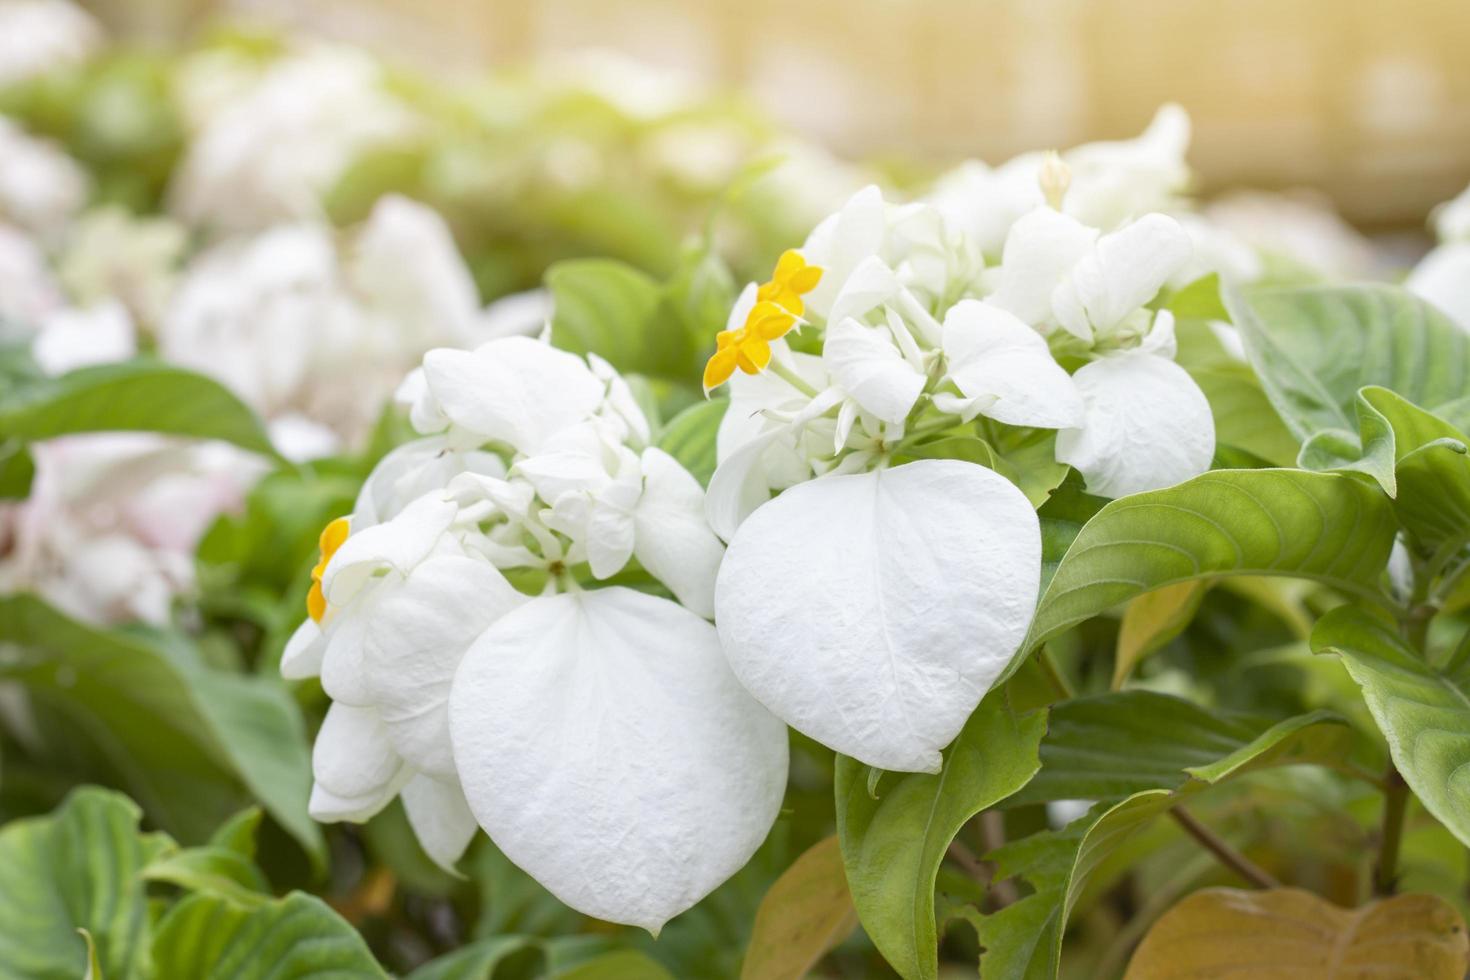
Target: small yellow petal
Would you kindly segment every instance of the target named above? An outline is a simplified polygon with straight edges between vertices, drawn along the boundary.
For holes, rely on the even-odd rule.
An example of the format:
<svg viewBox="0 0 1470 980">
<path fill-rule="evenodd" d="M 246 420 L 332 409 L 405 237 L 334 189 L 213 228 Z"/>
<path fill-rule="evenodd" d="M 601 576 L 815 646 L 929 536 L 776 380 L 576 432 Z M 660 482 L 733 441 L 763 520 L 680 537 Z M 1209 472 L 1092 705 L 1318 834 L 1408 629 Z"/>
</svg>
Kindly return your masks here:
<svg viewBox="0 0 1470 980">
<path fill-rule="evenodd" d="M 807 266 L 790 277 L 787 284 L 791 290 L 799 294 L 804 294 L 809 292 L 817 286 L 823 274 L 823 269 L 815 266 Z"/>
<path fill-rule="evenodd" d="M 350 530 L 350 520 L 346 517 L 339 517 L 328 523 L 319 537 L 319 549 L 324 559 L 328 560 L 348 537 Z"/>
<path fill-rule="evenodd" d="M 770 346 L 765 340 L 755 337 L 748 339 L 739 349 L 739 368 L 747 374 L 756 374 L 765 369 L 770 362 L 772 354 Z"/>
<path fill-rule="evenodd" d="M 736 369 L 739 359 L 739 351 L 737 347 L 725 346 L 716 352 L 708 361 L 703 376 L 703 386 L 707 392 L 728 381 Z"/>
<path fill-rule="evenodd" d="M 306 603 L 308 613 L 312 620 L 319 623 L 326 612 L 326 600 L 321 585 L 319 581 L 314 581 L 308 594 Z"/>
</svg>

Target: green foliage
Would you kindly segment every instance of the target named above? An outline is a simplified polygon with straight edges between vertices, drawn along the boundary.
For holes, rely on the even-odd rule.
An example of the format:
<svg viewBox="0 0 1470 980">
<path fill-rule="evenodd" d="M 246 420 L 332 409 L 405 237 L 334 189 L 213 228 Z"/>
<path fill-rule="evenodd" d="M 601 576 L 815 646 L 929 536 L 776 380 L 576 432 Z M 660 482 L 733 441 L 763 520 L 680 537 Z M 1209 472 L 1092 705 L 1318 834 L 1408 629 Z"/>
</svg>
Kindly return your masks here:
<svg viewBox="0 0 1470 980">
<path fill-rule="evenodd" d="M 664 426 L 657 439 L 657 445 L 672 456 L 706 487 L 717 463 L 717 432 L 729 403 L 727 399 L 711 399 L 691 406 L 678 414 Z"/>
<path fill-rule="evenodd" d="M 0 663 L 0 675 L 20 683 L 39 712 L 53 720 L 70 756 L 87 758 L 86 772 L 121 781 L 157 824 L 186 840 L 205 840 L 211 828 L 245 802 L 244 789 L 320 864 L 326 857 L 320 829 L 305 813 L 310 784 L 309 747 L 299 710 L 280 680 L 225 672 L 207 666 L 183 639 L 140 630 L 98 630 L 71 620 L 32 596 L 0 597 L 0 641 L 17 645 L 22 655 Z"/>
<path fill-rule="evenodd" d="M 173 435 L 223 440 L 266 455 L 275 455 L 269 439 L 256 414 L 217 381 L 184 369 L 144 359 L 79 369 L 61 376 L 15 385 L 0 394 L 0 438 L 16 438 L 33 441 L 84 432 L 109 431 L 150 431 Z"/>
<path fill-rule="evenodd" d="M 1376 489 L 1347 476 L 1287 470 L 1212 471 L 1172 488 L 1124 497 L 1103 506 L 1072 541 L 1041 598 L 1027 645 L 1034 646 L 1085 620 L 1149 590 L 1202 577 L 1222 575 L 1278 575 L 1314 579 L 1353 595 L 1376 597 L 1376 582 L 1387 561 L 1397 527 L 1388 500 Z"/>
<path fill-rule="evenodd" d="M 1388 741 L 1394 765 L 1426 808 L 1465 844 L 1470 845 L 1470 648 L 1462 646 L 1442 668 L 1436 668 L 1413 650 L 1390 622 L 1361 609 L 1343 607 L 1330 612 L 1318 622 L 1311 635 L 1314 651 L 1338 653 L 1352 678 L 1360 686 L 1372 717 Z"/>
<path fill-rule="evenodd" d="M 988 696 L 947 751 L 939 773 L 891 773 L 875 778 L 869 767 L 845 757 L 839 759 L 835 777 L 838 831 L 852 896 L 865 930 L 891 965 L 905 978 L 934 978 L 938 974 L 935 910 L 935 881 L 946 852 L 964 824 L 982 810 L 1002 800 L 1023 787 L 1037 770 L 1037 748 L 1046 726 L 1044 713 L 1019 714 L 1012 709 L 1003 689 Z"/>
</svg>

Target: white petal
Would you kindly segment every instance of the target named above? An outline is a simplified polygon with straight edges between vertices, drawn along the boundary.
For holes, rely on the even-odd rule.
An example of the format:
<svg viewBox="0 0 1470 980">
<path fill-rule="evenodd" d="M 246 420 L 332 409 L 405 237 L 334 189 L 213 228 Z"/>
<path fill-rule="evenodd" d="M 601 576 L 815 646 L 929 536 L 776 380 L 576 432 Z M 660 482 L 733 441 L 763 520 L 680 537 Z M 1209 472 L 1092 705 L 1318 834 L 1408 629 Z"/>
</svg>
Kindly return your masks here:
<svg viewBox="0 0 1470 980">
<path fill-rule="evenodd" d="M 1404 284 L 1409 290 L 1437 307 L 1462 329 L 1470 333 L 1470 243 L 1457 242 L 1440 246 L 1432 250 L 1411 273 Z"/>
<path fill-rule="evenodd" d="M 286 644 L 280 663 L 282 677 L 289 680 L 299 680 L 319 675 L 325 646 L 319 625 L 309 617 L 300 624 Z"/>
<path fill-rule="evenodd" d="M 1163 214 L 1148 214 L 1117 231 L 1099 238 L 1095 249 L 1080 260 L 1053 295 L 1053 312 L 1068 331 L 1082 337 L 1090 337 L 1092 329 L 1103 330 L 1116 325 L 1133 312 L 1154 298 L 1160 289 L 1192 256 L 1192 245 L 1188 234 L 1177 221 Z"/>
<path fill-rule="evenodd" d="M 815 313 L 825 317 L 849 276 L 862 260 L 877 253 L 882 244 L 887 229 L 886 206 L 879 187 L 870 185 L 856 192 L 837 213 L 821 223 L 811 234 L 801 250 L 806 261 L 823 269 L 823 275 L 814 289 L 805 297 L 807 306 Z"/>
<path fill-rule="evenodd" d="M 505 464 L 492 453 L 475 451 L 465 452 L 453 451 L 442 436 L 432 436 L 400 445 L 380 459 L 359 492 L 352 515 L 351 526 L 356 533 L 395 517 L 407 504 L 429 492 L 444 487 L 460 472 L 472 472 L 494 477 L 505 477 Z"/>
<path fill-rule="evenodd" d="M 868 327 L 849 317 L 827 328 L 823 349 L 823 358 L 834 380 L 866 411 L 880 419 L 895 424 L 902 422 L 913 407 L 925 384 L 925 376 L 905 360 L 886 327 Z"/>
<path fill-rule="evenodd" d="M 441 493 L 433 492 L 413 501 L 391 520 L 359 531 L 355 529 L 332 557 L 324 573 L 322 583 L 324 594 L 334 604 L 343 605 L 378 572 L 387 569 L 405 574 L 429 554 L 452 522 L 457 512 L 456 504 L 442 499 Z"/>
<path fill-rule="evenodd" d="M 1189 373 L 1171 361 L 1148 353 L 1130 352 L 1106 357 L 1082 367 L 1073 377 L 1087 406 L 1083 427 L 1059 431 L 1055 458 L 1080 470 L 1090 492 L 1111 498 L 1174 485 L 1208 470 L 1215 450 L 1214 425 L 1209 403 Z"/>
<path fill-rule="evenodd" d="M 589 565 L 595 578 L 604 579 L 614 575 L 625 566 L 634 553 L 636 540 L 636 528 L 633 516 L 624 510 L 610 506 L 594 505 L 583 544 L 586 548 Z"/>
<path fill-rule="evenodd" d="M 431 351 L 423 358 L 426 384 L 451 422 L 492 441 L 505 442 L 520 452 L 534 453 L 555 431 L 589 417 L 603 401 L 604 386 L 581 358 L 530 338 L 512 337 L 492 341 L 472 352 L 440 349 Z"/>
<path fill-rule="evenodd" d="M 309 807 L 312 817 L 322 822 L 345 821 L 360 822 L 370 818 L 390 801 L 410 775 L 390 744 L 386 731 L 374 710 L 335 703 L 328 709 L 313 749 L 313 771 L 315 782 Z"/>
<path fill-rule="evenodd" d="M 858 264 L 843 284 L 840 292 L 833 301 L 828 317 L 829 322 L 839 322 L 849 317 L 860 319 L 876 308 L 893 299 L 903 288 L 896 275 L 883 260 L 876 256 L 870 256 Z"/>
<path fill-rule="evenodd" d="M 1005 243 L 998 286 L 989 301 L 1013 313 L 1023 321 L 1034 326 L 1051 321 L 1051 295 L 1062 278 L 1091 248 L 1097 237 L 1097 231 L 1048 207 L 1038 207 L 1018 220 L 1012 228 Z"/>
<path fill-rule="evenodd" d="M 402 787 L 401 794 L 407 818 L 426 854 L 440 867 L 452 874 L 458 874 L 455 867 L 478 828 L 457 781 L 445 781 L 417 774 Z"/>
<path fill-rule="evenodd" d="M 380 598 L 375 596 L 368 616 L 362 664 L 365 687 L 398 754 L 418 770 L 439 778 L 454 778 L 455 771 L 448 730 L 447 705 L 454 674 L 469 647 L 495 620 L 527 600 L 491 564 L 465 556 L 434 557 L 417 567 L 404 582 L 386 588 Z"/>
<path fill-rule="evenodd" d="M 713 626 L 673 602 L 618 587 L 535 599 L 498 621 L 470 650 L 456 678 L 449 707 L 454 749 L 465 794 L 479 822 L 506 855 L 565 903 L 588 915 L 657 931 L 669 918 L 687 909 L 745 864 L 766 835 L 779 809 L 786 781 L 787 747 L 784 727 L 742 689 L 725 664 Z"/>
<path fill-rule="evenodd" d="M 367 615 L 364 610 L 370 595 L 364 592 L 350 605 L 334 612 L 324 632 L 324 648 L 320 669 L 320 675 L 323 689 L 334 701 L 357 706 L 369 706 L 373 704 L 373 696 L 366 683 L 365 652 Z"/>
<path fill-rule="evenodd" d="M 671 456 L 658 448 L 648 448 L 642 455 L 644 491 L 634 515 L 636 530 L 635 554 L 641 565 L 669 588 L 683 605 L 703 618 L 713 618 L 714 581 L 724 552 L 723 545 L 711 529 L 705 517 L 705 493 L 696 480 Z"/>
<path fill-rule="evenodd" d="M 931 460 L 876 472 L 820 479 L 790 489 L 749 516 L 731 542 L 716 585 L 717 624 L 725 651 L 737 676 L 759 700 L 794 727 L 835 750 L 886 770 L 938 771 L 941 751 L 954 737 L 1021 643 L 1034 611 L 1040 576 L 1040 524 L 1024 495 L 1007 480 L 982 466 L 953 460 Z"/>
<path fill-rule="evenodd" d="M 705 513 L 708 524 L 718 537 L 728 542 L 748 515 L 771 498 L 771 485 L 765 463 L 766 455 L 786 434 L 781 428 L 772 428 L 749 440 L 720 462 L 711 478 L 705 497 Z"/>
<path fill-rule="evenodd" d="M 950 364 L 949 375 L 967 399 L 995 399 L 979 408 L 979 413 L 1007 424 L 1048 428 L 1061 428 L 1080 424 L 1083 410 L 1081 398 L 1069 376 L 1053 358 L 1046 342 L 1036 331 L 1010 312 L 993 305 L 966 299 L 950 309 L 944 321 L 943 347 Z"/>
</svg>

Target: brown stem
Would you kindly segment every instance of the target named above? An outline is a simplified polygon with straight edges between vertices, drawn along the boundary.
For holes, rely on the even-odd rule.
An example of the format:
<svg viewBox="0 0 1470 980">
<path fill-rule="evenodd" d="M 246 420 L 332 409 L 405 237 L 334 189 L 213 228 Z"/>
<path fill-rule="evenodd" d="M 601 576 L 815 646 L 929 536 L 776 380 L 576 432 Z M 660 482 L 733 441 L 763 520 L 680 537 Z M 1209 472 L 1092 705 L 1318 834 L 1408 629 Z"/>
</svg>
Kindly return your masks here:
<svg viewBox="0 0 1470 980">
<path fill-rule="evenodd" d="M 1392 895 L 1396 888 L 1398 858 L 1409 794 L 1408 786 L 1395 767 L 1390 765 L 1385 777 L 1386 785 L 1382 829 L 1379 842 L 1379 853 L 1374 873 L 1374 891 L 1377 896 Z"/>
<path fill-rule="evenodd" d="M 1251 861 L 1202 824 L 1181 806 L 1176 806 L 1168 812 L 1181 827 L 1203 847 L 1210 852 L 1223 864 L 1257 888 L 1280 888 L 1280 882 L 1267 872 Z"/>
</svg>

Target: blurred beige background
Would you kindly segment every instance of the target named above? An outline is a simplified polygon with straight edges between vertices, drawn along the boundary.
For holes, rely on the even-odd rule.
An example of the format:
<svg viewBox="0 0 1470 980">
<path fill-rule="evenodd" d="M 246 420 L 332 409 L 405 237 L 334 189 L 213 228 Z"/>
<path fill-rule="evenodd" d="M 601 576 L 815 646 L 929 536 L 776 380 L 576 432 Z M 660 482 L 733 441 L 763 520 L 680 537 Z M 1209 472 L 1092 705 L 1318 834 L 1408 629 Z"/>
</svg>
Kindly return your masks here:
<svg viewBox="0 0 1470 980">
<path fill-rule="evenodd" d="M 172 35 L 201 26 L 223 11 L 279 20 L 447 70 L 519 63 L 592 46 L 616 50 L 705 86 L 738 88 L 784 123 L 851 156 L 908 157 L 938 164 L 969 156 L 995 161 L 1025 149 L 1135 134 L 1163 100 L 1182 102 L 1196 123 L 1192 159 L 1206 193 L 1234 186 L 1321 188 L 1357 224 L 1377 229 L 1420 226 L 1428 209 L 1470 183 L 1470 0 L 807 0 L 284 0 L 96 0 L 91 4 L 111 24 L 142 35 Z"/>
</svg>

